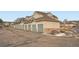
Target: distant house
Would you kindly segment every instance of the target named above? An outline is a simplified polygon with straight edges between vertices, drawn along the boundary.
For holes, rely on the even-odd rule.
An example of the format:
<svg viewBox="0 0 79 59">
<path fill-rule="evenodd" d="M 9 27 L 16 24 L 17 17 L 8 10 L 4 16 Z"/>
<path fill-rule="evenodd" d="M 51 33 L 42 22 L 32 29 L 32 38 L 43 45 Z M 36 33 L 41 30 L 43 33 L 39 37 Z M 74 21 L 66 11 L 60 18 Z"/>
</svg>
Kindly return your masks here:
<svg viewBox="0 0 79 59">
<path fill-rule="evenodd" d="M 70 30 L 77 26 L 78 25 L 74 22 L 71 21 L 67 21 L 62 23 L 61 24 L 60 28 L 61 26 L 61 30 L 69 31 Z"/>
<path fill-rule="evenodd" d="M 3 25 L 7 27 L 14 25 L 14 22 L 10 22 L 6 21 L 2 23 L 4 24 Z"/>
<path fill-rule="evenodd" d="M 65 27 L 71 28 L 75 26 L 76 26 L 76 24 L 71 22 L 69 22 L 61 24 Z"/>
<path fill-rule="evenodd" d="M 77 25 L 75 26 L 79 26 L 79 21 L 68 21 L 73 23 Z"/>
<path fill-rule="evenodd" d="M 50 33 L 56 30 L 59 30 L 60 28 L 60 21 L 59 21 L 57 16 L 54 15 L 49 12 L 48 13 L 37 11 L 35 11 L 32 16 L 29 16 L 25 17 L 24 22 L 22 22 L 18 25 L 23 25 L 23 28 L 25 30 L 36 32 L 43 32 Z M 25 24 L 23 24 L 23 23 L 24 23 Z"/>
</svg>

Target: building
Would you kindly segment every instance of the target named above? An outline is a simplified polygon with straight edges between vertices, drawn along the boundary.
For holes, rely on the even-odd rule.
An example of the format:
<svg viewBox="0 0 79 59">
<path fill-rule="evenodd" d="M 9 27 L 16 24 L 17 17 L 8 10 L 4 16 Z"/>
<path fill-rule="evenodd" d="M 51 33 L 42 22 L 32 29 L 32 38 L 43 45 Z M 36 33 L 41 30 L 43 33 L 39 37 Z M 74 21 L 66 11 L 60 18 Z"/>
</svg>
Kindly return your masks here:
<svg viewBox="0 0 79 59">
<path fill-rule="evenodd" d="M 66 22 L 62 22 L 60 28 L 61 26 L 61 31 L 72 31 L 70 30 L 77 26 L 77 23 L 73 21 L 64 21 Z"/>
<path fill-rule="evenodd" d="M 12 22 L 7 21 L 3 22 L 3 24 L 5 27 L 9 27 L 13 25 L 15 23 L 13 22 Z"/>
<path fill-rule="evenodd" d="M 59 22 L 58 17 L 54 15 L 49 12 L 47 13 L 39 11 L 35 11 L 32 16 L 29 16 L 25 17 L 24 21 L 18 24 L 16 24 L 15 28 L 22 29 L 34 32 L 41 32 L 50 33 L 54 31 L 59 31 L 60 29 L 60 20 Z M 17 25 L 18 25 L 18 26 L 17 27 Z"/>
</svg>

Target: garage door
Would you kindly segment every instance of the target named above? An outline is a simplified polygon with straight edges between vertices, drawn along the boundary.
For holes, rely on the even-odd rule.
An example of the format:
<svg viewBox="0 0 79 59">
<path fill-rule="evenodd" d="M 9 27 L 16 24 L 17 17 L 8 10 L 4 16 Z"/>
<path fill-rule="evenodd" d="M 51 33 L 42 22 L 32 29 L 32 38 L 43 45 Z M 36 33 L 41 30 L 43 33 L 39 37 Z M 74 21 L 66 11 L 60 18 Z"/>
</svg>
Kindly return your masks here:
<svg viewBox="0 0 79 59">
<path fill-rule="evenodd" d="M 32 31 L 31 30 L 31 25 L 28 25 L 28 30 Z"/>
<path fill-rule="evenodd" d="M 27 25 L 25 25 L 25 30 L 27 30 Z"/>
<path fill-rule="evenodd" d="M 24 25 L 20 25 L 21 29 L 24 30 Z"/>
<path fill-rule="evenodd" d="M 38 24 L 38 32 L 43 32 L 43 24 Z"/>
<path fill-rule="evenodd" d="M 17 29 L 21 29 L 20 25 L 17 25 Z"/>
<path fill-rule="evenodd" d="M 36 27 L 36 25 L 34 23 L 32 26 L 32 30 L 33 32 L 37 32 Z"/>
</svg>

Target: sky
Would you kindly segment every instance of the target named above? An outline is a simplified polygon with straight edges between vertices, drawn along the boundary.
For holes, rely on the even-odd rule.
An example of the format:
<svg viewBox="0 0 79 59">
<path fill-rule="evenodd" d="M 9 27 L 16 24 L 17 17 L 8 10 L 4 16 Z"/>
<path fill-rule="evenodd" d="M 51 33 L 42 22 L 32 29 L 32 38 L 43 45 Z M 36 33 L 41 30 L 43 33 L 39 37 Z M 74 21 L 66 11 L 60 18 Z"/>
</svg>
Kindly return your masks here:
<svg viewBox="0 0 79 59">
<path fill-rule="evenodd" d="M 17 19 L 18 18 L 22 17 L 31 16 L 33 13 L 33 11 L 0 11 L 0 18 L 1 18 L 5 21 L 13 21 Z M 79 11 L 51 11 L 51 13 L 57 16 L 58 16 L 59 20 L 62 21 L 65 19 L 72 20 L 79 20 Z"/>
</svg>

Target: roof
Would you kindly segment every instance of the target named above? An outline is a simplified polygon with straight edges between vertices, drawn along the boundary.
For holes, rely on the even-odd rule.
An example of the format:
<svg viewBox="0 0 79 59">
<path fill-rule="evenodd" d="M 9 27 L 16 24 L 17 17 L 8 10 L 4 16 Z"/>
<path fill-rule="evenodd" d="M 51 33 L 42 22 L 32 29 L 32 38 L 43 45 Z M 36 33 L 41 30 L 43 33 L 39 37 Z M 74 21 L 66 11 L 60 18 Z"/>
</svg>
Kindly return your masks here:
<svg viewBox="0 0 79 59">
<path fill-rule="evenodd" d="M 53 19 L 49 17 L 42 17 L 34 20 L 35 22 L 44 21 L 56 22 L 60 22 L 56 19 Z"/>
<path fill-rule="evenodd" d="M 47 13 L 39 11 L 35 11 L 33 15 L 31 16 L 27 16 L 24 18 L 25 17 L 19 18 L 16 20 L 16 23 L 22 23 L 20 22 L 27 23 L 32 23 L 33 21 L 37 22 L 41 21 L 45 21 L 56 22 L 61 22 L 57 19 L 59 18 L 51 13 Z M 36 19 L 32 16 L 36 14 L 35 13 L 37 13 L 42 15 L 44 16 Z"/>
<path fill-rule="evenodd" d="M 79 22 L 79 21 L 67 21 L 64 23 L 69 24 L 78 24 Z"/>
<path fill-rule="evenodd" d="M 36 11 L 33 13 L 43 14 L 41 15 L 46 15 L 46 13 L 41 11 Z"/>
<path fill-rule="evenodd" d="M 59 21 L 57 16 L 51 14 L 52 13 L 47 13 L 39 11 L 34 12 L 36 13 L 44 15 L 43 16 L 43 17 L 35 19 L 34 21 L 38 21 L 36 22 L 41 21 L 50 21 L 55 22 L 59 22 Z M 52 16 L 47 15 L 49 14 Z"/>
<path fill-rule="evenodd" d="M 35 11 L 35 13 L 41 14 L 45 16 L 48 16 L 49 14 L 53 17 L 58 18 L 58 17 L 54 15 L 50 12 L 46 12 L 48 13 L 40 11 Z"/>
</svg>

